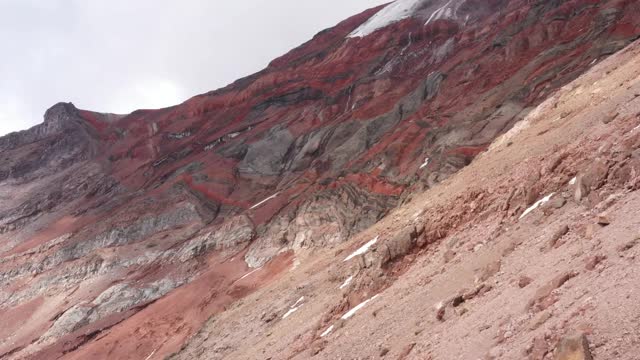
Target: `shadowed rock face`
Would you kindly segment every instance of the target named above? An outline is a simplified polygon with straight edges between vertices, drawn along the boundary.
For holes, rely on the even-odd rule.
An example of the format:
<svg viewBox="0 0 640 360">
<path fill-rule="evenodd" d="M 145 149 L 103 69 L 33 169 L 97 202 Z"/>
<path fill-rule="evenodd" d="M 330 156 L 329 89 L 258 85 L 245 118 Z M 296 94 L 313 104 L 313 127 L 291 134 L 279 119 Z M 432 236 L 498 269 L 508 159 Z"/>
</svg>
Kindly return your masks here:
<svg viewBox="0 0 640 360">
<path fill-rule="evenodd" d="M 263 71 L 173 107 L 156 110 L 141 110 L 122 116 L 79 110 L 71 104 L 58 104 L 46 112 L 44 124 L 0 138 L 0 314 L 14 316 L 6 331 L 15 333 L 11 341 L 0 339 L 0 357 L 59 354 L 97 346 L 90 334 L 109 332 L 114 323 L 128 319 L 149 303 L 221 267 L 230 272 L 245 270 L 242 260 L 230 268 L 223 255 L 244 258 L 251 267 L 269 266 L 269 260 L 292 249 L 335 246 L 372 225 L 413 193 L 436 185 L 466 165 L 534 107 L 603 58 L 619 50 L 640 35 L 640 4 L 632 1 L 453 1 L 414 1 L 409 14 L 363 35 L 361 27 L 373 22 L 384 7 L 368 10 L 316 35 L 313 39 L 274 61 Z M 200 295 L 211 305 L 214 299 L 236 299 L 250 292 L 250 286 Z M 390 259 L 405 254 L 404 239 L 388 251 Z M 189 329 L 196 329 L 211 313 L 202 313 L 190 319 Z M 40 308 L 38 319 L 31 318 L 20 306 Z M 215 286 L 228 283 L 216 277 Z"/>
</svg>

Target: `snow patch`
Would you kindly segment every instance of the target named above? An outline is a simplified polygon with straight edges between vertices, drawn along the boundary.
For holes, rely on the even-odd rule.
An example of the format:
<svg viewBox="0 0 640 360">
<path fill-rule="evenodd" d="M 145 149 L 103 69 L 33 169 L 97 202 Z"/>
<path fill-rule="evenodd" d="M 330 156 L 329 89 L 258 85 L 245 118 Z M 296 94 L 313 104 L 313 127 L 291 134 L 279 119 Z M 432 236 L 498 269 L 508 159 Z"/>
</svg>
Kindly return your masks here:
<svg viewBox="0 0 640 360">
<path fill-rule="evenodd" d="M 575 185 L 577 181 L 577 177 L 575 177 L 571 179 L 569 183 L 571 185 Z"/>
<path fill-rule="evenodd" d="M 324 337 L 330 333 L 331 333 L 334 328 L 334 325 L 332 325 L 324 331 L 320 336 L 320 337 Z"/>
<path fill-rule="evenodd" d="M 634 132 L 640 129 L 640 125 L 637 126 L 630 131 L 633 132 Z"/>
<path fill-rule="evenodd" d="M 413 15 L 414 13 L 425 0 L 398 0 L 388 5 L 347 36 L 350 38 L 364 37 L 380 29 L 407 18 Z"/>
<path fill-rule="evenodd" d="M 145 360 L 148 360 L 152 358 L 158 350 L 159 349 L 154 349 L 152 353 L 149 353 L 151 354 L 147 356 Z"/>
<path fill-rule="evenodd" d="M 374 300 L 381 296 L 378 294 L 363 302 L 352 309 L 350 310 L 341 317 L 342 320 L 347 320 L 357 313 L 357 312 L 363 308 L 369 303 Z M 334 327 L 334 325 L 332 325 L 324 331 L 320 336 L 321 338 L 324 337 L 333 331 Z"/>
<path fill-rule="evenodd" d="M 248 277 L 258 271 L 262 269 L 262 267 L 255 269 L 252 271 L 246 274 L 239 279 L 234 282 L 234 284 Z"/>
<path fill-rule="evenodd" d="M 555 193 L 551 193 L 538 201 L 530 207 L 521 215 L 519 219 L 521 219 L 536 209 L 540 206 L 547 202 L 552 198 Z"/>
<path fill-rule="evenodd" d="M 300 303 L 304 301 L 305 297 L 303 296 L 297 300 L 295 304 L 291 306 L 289 310 L 284 314 L 282 318 L 285 319 L 298 310 L 303 304 L 301 305 Z"/>
<path fill-rule="evenodd" d="M 425 23 L 425 26 L 432 22 L 432 21 L 437 20 L 443 18 L 450 18 L 455 16 L 453 9 L 447 7 L 451 4 L 452 0 L 449 0 L 447 3 L 438 9 L 433 13 L 432 14 Z"/>
<path fill-rule="evenodd" d="M 299 307 L 293 308 L 292 308 L 287 311 L 288 312 L 283 315 L 283 319 L 285 319 L 289 316 L 295 312 L 300 308 Z"/>
<path fill-rule="evenodd" d="M 420 167 L 420 169 L 422 169 L 428 166 L 430 162 L 430 158 L 428 157 L 426 157 L 424 162 Z"/>
<path fill-rule="evenodd" d="M 343 284 L 339 287 L 339 289 L 343 289 L 349 285 L 353 279 L 353 276 L 351 276 L 345 280 Z"/>
<path fill-rule="evenodd" d="M 279 195 L 279 193 L 275 193 L 275 194 L 269 197 L 254 205 L 249 209 L 252 210 L 275 198 Z"/>
<path fill-rule="evenodd" d="M 304 301 L 305 297 L 303 296 L 301 297 L 300 297 L 292 307 L 293 308 L 298 307 L 299 304 L 303 301 Z"/>
<path fill-rule="evenodd" d="M 347 320 L 350 318 L 363 308 L 369 303 L 379 297 L 380 296 L 379 294 L 363 302 L 352 309 L 350 310 L 341 317 L 342 320 Z"/>
<path fill-rule="evenodd" d="M 360 248 L 347 257 L 343 262 L 344 262 L 348 261 L 357 256 L 366 253 L 370 248 L 372 246 L 378 241 L 379 237 L 380 236 L 376 236 L 374 239 L 365 244 Z"/>
</svg>

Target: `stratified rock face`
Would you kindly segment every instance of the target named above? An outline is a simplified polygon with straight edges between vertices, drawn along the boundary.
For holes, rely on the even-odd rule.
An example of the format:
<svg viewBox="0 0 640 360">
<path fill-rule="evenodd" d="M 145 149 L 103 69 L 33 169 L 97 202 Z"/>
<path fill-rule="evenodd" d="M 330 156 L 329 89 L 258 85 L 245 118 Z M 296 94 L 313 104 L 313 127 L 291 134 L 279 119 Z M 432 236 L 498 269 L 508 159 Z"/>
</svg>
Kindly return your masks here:
<svg viewBox="0 0 640 360">
<path fill-rule="evenodd" d="M 44 124 L 0 139 L 0 315 L 11 320 L 0 332 L 0 357 L 54 357 L 101 349 L 118 358 L 126 349 L 118 339 L 128 326 L 144 332 L 161 323 L 180 329 L 180 334 L 149 334 L 150 343 L 166 342 L 162 350 L 126 356 L 166 355 L 175 350 L 211 315 L 261 285 L 258 281 L 248 285 L 230 278 L 246 270 L 245 266 L 281 271 L 290 250 L 336 246 L 382 219 L 389 211 L 418 191 L 432 187 L 467 165 L 495 139 L 556 90 L 640 36 L 640 3 L 632 1 L 403 0 L 353 16 L 272 62 L 265 70 L 218 90 L 195 97 L 178 106 L 157 110 L 142 110 L 123 116 L 79 110 L 71 104 L 58 104 L 46 112 Z M 409 235 L 388 246 L 383 264 L 408 253 L 415 239 Z M 144 308 L 162 297 L 174 305 L 159 304 L 169 315 L 152 323 L 153 311 Z M 177 288 L 183 285 L 198 290 L 186 296 Z M 173 311 L 190 312 L 191 316 L 174 316 Z M 271 280 L 275 274 L 265 274 L 261 281 Z M 428 228 L 429 237 L 442 236 Z"/>
</svg>

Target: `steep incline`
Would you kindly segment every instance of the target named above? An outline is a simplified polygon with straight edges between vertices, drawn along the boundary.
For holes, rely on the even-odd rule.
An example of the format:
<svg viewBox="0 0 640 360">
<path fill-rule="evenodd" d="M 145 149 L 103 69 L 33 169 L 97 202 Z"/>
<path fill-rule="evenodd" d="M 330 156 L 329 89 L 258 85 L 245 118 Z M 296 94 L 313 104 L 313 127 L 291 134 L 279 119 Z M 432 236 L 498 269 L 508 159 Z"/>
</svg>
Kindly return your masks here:
<svg viewBox="0 0 640 360">
<path fill-rule="evenodd" d="M 79 110 L 70 104 L 58 104 L 48 111 L 43 124 L 27 131 L 0 138 L 3 159 L 0 169 L 0 312 L 7 325 L 0 329 L 0 358 L 132 358 L 161 357 L 178 350 L 210 317 L 281 277 L 289 266 L 296 267 L 310 250 L 336 247 L 380 221 L 391 210 L 456 173 L 555 91 L 640 36 L 640 4 L 634 1 L 401 0 L 393 4 L 366 11 L 318 34 L 315 38 L 272 62 L 266 69 L 219 90 L 200 95 L 172 108 L 139 111 L 123 116 Z"/>
<path fill-rule="evenodd" d="M 562 360 L 585 359 L 601 359 L 636 360 L 640 351 L 640 311 L 637 306 L 640 243 L 640 42 L 607 59 L 545 101 L 464 170 L 391 212 L 385 219 L 356 237 L 353 243 L 310 253 L 298 268 L 283 276 L 277 283 L 264 287 L 224 313 L 213 316 L 204 327 L 174 359 L 495 359 Z"/>
</svg>

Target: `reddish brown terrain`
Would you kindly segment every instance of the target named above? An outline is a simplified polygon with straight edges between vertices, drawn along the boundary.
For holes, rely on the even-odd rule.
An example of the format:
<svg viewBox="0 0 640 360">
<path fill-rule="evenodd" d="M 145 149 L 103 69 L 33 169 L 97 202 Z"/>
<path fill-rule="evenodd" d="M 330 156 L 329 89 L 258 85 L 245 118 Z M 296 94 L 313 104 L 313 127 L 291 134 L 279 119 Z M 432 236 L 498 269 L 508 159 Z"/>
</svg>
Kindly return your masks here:
<svg viewBox="0 0 640 360">
<path fill-rule="evenodd" d="M 263 71 L 168 109 L 140 110 L 128 115 L 98 114 L 61 102 L 47 111 L 43 125 L 0 138 L 0 359 L 372 359 L 638 359 L 640 355 L 640 269 L 636 259 L 640 252 L 640 42 L 640 1 L 401 0 L 354 16 L 276 60 Z"/>
</svg>

